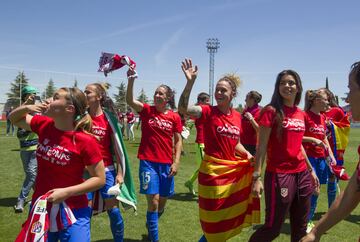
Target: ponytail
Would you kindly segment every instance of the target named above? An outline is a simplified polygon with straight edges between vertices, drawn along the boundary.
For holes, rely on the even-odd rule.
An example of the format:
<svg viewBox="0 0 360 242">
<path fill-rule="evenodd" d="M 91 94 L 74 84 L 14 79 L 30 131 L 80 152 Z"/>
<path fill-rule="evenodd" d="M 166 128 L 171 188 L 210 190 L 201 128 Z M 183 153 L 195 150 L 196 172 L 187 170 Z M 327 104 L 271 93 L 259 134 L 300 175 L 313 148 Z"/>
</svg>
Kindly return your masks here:
<svg viewBox="0 0 360 242">
<path fill-rule="evenodd" d="M 64 91 L 67 92 L 66 99 L 71 102 L 74 106 L 75 108 L 74 121 L 75 131 L 79 131 L 80 130 L 85 132 L 86 133 L 91 133 L 92 124 L 92 120 L 90 116 L 87 111 L 88 107 L 87 99 L 85 95 L 81 90 L 76 87 L 73 87 L 69 88 L 59 88 Z"/>
</svg>

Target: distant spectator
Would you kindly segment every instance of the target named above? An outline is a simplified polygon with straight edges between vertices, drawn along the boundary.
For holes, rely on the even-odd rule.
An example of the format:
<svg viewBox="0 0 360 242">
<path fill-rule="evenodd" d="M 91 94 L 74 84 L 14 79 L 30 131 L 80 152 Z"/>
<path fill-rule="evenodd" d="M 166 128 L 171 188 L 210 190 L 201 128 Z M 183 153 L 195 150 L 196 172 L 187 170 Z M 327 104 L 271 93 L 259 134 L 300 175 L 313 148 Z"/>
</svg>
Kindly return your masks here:
<svg viewBox="0 0 360 242">
<path fill-rule="evenodd" d="M 6 132 L 6 136 L 9 136 L 10 129 L 11 127 L 11 132 L 14 137 L 14 126 L 10 121 L 8 117 L 10 113 L 11 113 L 14 108 L 12 105 L 8 111 L 6 111 L 6 114 L 7 125 Z"/>
<path fill-rule="evenodd" d="M 127 120 L 127 139 L 130 140 L 134 141 L 135 140 L 133 128 L 134 124 L 136 119 L 134 113 L 133 113 L 131 108 L 128 108 L 128 110 L 126 114 Z"/>
<path fill-rule="evenodd" d="M 25 201 L 34 185 L 37 174 L 37 166 L 36 151 L 38 143 L 38 137 L 36 133 L 21 128 L 17 128 L 17 136 L 19 140 L 20 144 L 20 156 L 23 164 L 23 168 L 25 173 L 25 177 L 19 196 L 18 196 L 16 205 L 14 207 L 15 213 L 23 213 Z M 35 104 L 35 96 L 37 91 L 34 87 L 30 86 L 25 86 L 22 90 L 22 105 L 31 105 Z"/>
</svg>

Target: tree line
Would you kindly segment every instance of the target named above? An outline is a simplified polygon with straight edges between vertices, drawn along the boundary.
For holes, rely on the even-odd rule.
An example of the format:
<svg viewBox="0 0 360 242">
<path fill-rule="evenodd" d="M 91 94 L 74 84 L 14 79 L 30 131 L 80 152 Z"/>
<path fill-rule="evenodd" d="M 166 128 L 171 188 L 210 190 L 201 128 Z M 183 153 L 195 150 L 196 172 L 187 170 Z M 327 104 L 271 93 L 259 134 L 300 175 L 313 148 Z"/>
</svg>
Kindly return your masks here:
<svg viewBox="0 0 360 242">
<path fill-rule="evenodd" d="M 6 93 L 7 99 L 4 109 L 5 111 L 11 107 L 15 107 L 14 108 L 18 107 L 21 103 L 20 95 L 21 95 L 20 91 L 23 87 L 31 84 L 23 71 L 18 73 L 14 80 L 10 84 L 10 90 Z M 124 82 L 121 82 L 119 86 L 116 86 L 117 94 L 114 94 L 112 98 L 114 102 L 116 107 L 119 111 L 123 113 L 127 111 L 126 96 L 126 86 Z M 51 77 L 47 84 L 45 89 L 39 96 L 44 100 L 53 96 L 57 88 L 53 79 Z M 143 88 L 142 88 L 137 99 L 141 102 L 146 103 L 151 103 L 145 92 Z M 75 78 L 74 82 L 73 87 L 77 87 L 79 82 Z"/>
</svg>

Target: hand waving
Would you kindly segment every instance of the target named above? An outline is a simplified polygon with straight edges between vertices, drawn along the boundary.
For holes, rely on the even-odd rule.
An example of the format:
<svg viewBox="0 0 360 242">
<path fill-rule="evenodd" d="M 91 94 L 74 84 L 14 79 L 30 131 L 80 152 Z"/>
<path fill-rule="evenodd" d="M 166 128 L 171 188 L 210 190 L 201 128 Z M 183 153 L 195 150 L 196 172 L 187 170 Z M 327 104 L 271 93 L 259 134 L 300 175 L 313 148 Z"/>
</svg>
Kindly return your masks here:
<svg viewBox="0 0 360 242">
<path fill-rule="evenodd" d="M 181 66 L 187 80 L 188 81 L 194 82 L 197 77 L 198 71 L 198 67 L 196 65 L 193 67 L 191 59 L 186 59 L 182 62 L 182 66 Z"/>
</svg>

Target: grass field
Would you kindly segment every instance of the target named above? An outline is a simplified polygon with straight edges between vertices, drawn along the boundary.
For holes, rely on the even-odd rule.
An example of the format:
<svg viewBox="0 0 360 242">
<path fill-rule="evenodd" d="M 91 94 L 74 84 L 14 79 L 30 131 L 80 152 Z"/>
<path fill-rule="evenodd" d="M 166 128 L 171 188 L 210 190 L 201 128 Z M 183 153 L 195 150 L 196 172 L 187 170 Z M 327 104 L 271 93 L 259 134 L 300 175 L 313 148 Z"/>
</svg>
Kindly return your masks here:
<svg viewBox="0 0 360 242">
<path fill-rule="evenodd" d="M 168 242 L 173 241 L 197 241 L 200 237 L 202 233 L 198 219 L 197 201 L 196 197 L 189 195 L 187 190 L 183 185 L 196 167 L 194 159 L 195 155 L 195 148 L 192 135 L 184 145 L 186 155 L 182 157 L 180 169 L 175 181 L 175 187 L 176 195 L 169 200 L 164 214 L 159 223 L 160 240 Z M 14 137 L 7 137 L 4 135 L 5 131 L 5 126 L 4 122 L 0 122 L 0 221 L 0 242 L 14 241 L 15 238 L 27 216 L 28 206 L 25 213 L 19 214 L 14 213 L 13 206 L 19 193 L 24 176 L 18 148 L 18 140 Z M 329 241 L 333 242 L 342 241 L 358 241 L 360 233 L 360 205 L 353 212 L 353 213 L 322 237 L 322 241 Z M 123 212 L 125 224 L 125 241 L 143 241 L 147 232 L 145 226 L 146 202 L 144 197 L 137 193 L 138 197 L 138 212 L 136 216 L 132 211 Z M 92 225 L 92 241 L 104 242 L 112 240 L 107 214 L 104 213 L 93 218 Z M 356 150 L 360 142 L 360 129 L 352 129 L 351 133 L 349 146 L 345 156 L 347 170 L 352 174 L 358 159 Z M 136 155 L 139 144 L 139 131 L 136 130 L 136 142 L 126 142 L 131 161 L 134 180 L 138 193 L 138 162 Z M 317 220 L 327 209 L 327 200 L 326 189 L 322 189 L 322 194 L 319 199 L 318 209 L 316 215 Z M 287 219 L 280 235 L 275 241 L 290 241 L 289 231 L 290 229 L 289 222 Z M 244 230 L 241 234 L 236 237 L 229 241 L 247 241 L 254 231 L 252 228 Z M 262 214 L 262 223 L 264 216 L 264 207 L 262 202 L 261 212 Z M 340 182 L 340 186 L 344 188 L 346 184 L 345 182 Z"/>
</svg>

